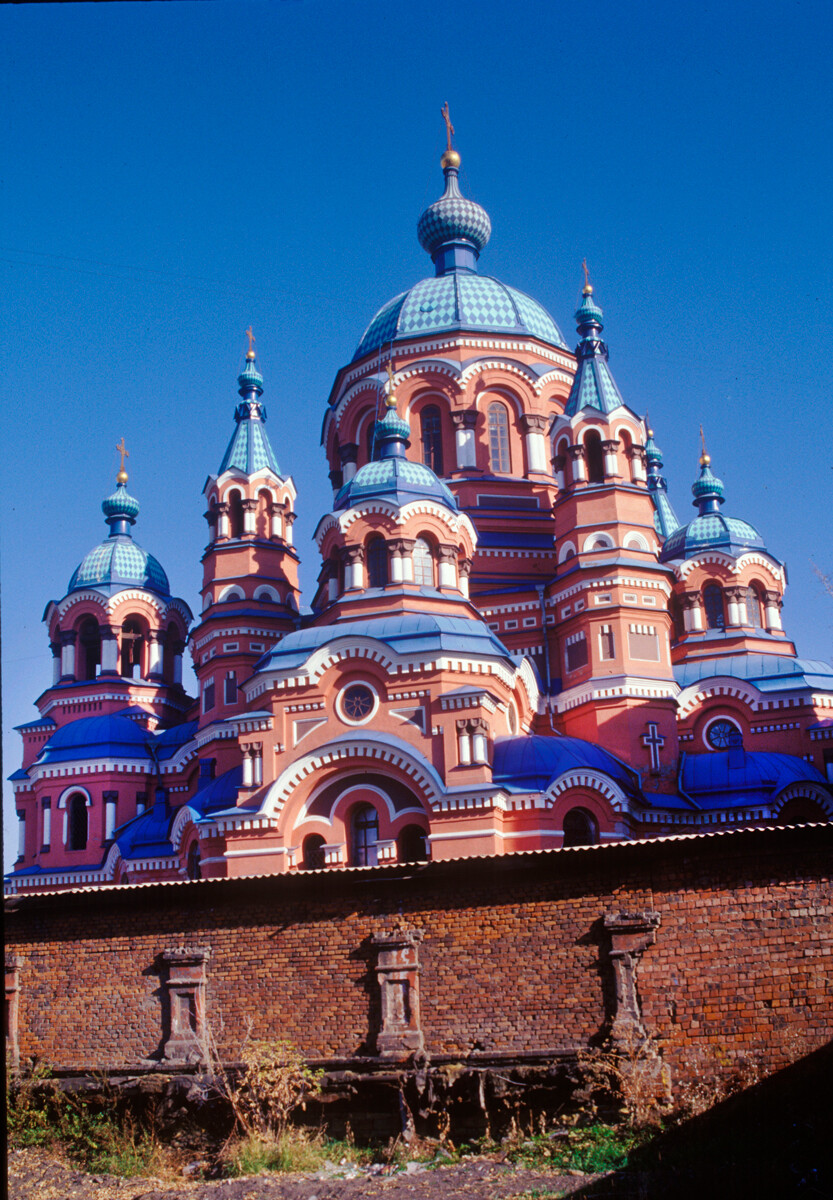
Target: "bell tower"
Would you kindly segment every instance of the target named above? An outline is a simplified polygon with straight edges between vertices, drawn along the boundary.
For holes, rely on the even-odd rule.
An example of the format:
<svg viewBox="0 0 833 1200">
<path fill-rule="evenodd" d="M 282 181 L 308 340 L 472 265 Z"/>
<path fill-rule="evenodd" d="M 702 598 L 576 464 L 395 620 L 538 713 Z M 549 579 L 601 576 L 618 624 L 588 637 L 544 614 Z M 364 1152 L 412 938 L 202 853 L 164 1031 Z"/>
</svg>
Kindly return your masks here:
<svg viewBox="0 0 833 1200">
<path fill-rule="evenodd" d="M 296 492 L 292 479 L 282 473 L 265 430 L 266 410 L 262 403 L 263 377 L 257 369 L 252 329 L 247 330 L 249 344 L 244 370 L 238 378 L 240 401 L 235 408 L 235 428 L 217 473 L 208 477 L 205 487 L 210 542 L 203 557 L 202 614 L 191 640 L 194 667 L 200 683 L 200 724 L 207 724 L 230 715 L 240 707 L 238 688 L 251 674 L 257 661 L 279 638 L 296 627 L 299 608 L 298 556 L 291 540 Z"/>
</svg>

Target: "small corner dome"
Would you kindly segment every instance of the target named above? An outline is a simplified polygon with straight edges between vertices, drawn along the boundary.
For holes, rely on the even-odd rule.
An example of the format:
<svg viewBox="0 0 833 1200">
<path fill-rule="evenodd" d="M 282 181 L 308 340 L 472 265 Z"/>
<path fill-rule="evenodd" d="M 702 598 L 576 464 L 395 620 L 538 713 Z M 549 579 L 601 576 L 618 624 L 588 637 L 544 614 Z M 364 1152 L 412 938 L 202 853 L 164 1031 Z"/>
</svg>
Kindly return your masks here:
<svg viewBox="0 0 833 1200">
<path fill-rule="evenodd" d="M 417 499 L 431 499 L 456 512 L 458 508 L 456 500 L 447 486 L 424 464 L 401 458 L 389 458 L 368 463 L 361 467 L 354 477 L 339 491 L 334 504 L 334 511 L 345 510 L 364 500 L 371 498 L 386 499 L 400 507 Z"/>
<path fill-rule="evenodd" d="M 68 593 L 85 588 L 106 589 L 110 595 L 128 588 L 138 588 L 150 591 L 164 598 L 171 597 L 170 586 L 166 573 L 157 559 L 139 546 L 131 536 L 121 534 L 108 538 L 87 553 L 72 575 L 67 589 Z"/>
<path fill-rule="evenodd" d="M 147 747 L 151 737 L 146 729 L 129 717 L 114 714 L 92 717 L 80 718 L 61 727 L 50 737 L 38 756 L 37 762 L 41 765 L 45 763 L 87 758 L 96 754 L 150 758 Z"/>
<path fill-rule="evenodd" d="M 706 549 L 717 549 L 733 557 L 737 557 L 751 548 L 766 550 L 764 540 L 755 528 L 747 522 L 715 511 L 696 516 L 690 523 L 675 530 L 664 542 L 660 555 L 660 562 L 689 558 Z"/>
</svg>

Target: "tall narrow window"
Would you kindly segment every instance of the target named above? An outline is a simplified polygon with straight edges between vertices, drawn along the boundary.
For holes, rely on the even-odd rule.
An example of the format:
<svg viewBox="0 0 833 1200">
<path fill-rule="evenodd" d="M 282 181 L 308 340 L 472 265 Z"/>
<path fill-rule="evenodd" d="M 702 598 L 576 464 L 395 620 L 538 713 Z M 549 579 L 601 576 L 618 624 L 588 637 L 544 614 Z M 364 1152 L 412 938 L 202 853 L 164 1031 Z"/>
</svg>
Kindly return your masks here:
<svg viewBox="0 0 833 1200">
<path fill-rule="evenodd" d="M 584 438 L 588 483 L 604 483 L 604 456 L 599 433 L 593 429 Z"/>
<path fill-rule="evenodd" d="M 98 623 L 93 617 L 84 620 L 79 631 L 82 657 L 79 675 L 81 679 L 90 680 L 95 678 L 101 661 L 101 637 Z"/>
<path fill-rule="evenodd" d="M 703 601 L 706 619 L 707 629 L 725 629 L 725 620 L 722 589 L 717 584 L 709 584 L 703 590 Z"/>
<path fill-rule="evenodd" d="M 600 631 L 600 656 L 602 660 L 612 660 L 615 656 L 615 650 L 614 633 L 611 625 L 602 625 Z"/>
<path fill-rule="evenodd" d="M 563 822 L 564 835 L 563 846 L 569 846 L 595 845 L 599 842 L 598 825 L 593 816 L 584 808 L 573 808 L 566 813 Z"/>
<path fill-rule="evenodd" d="M 378 815 L 374 807 L 369 804 L 361 804 L 352 811 L 350 822 L 351 844 L 351 865 L 360 866 L 377 864 L 377 846 L 379 835 Z"/>
<path fill-rule="evenodd" d="M 367 542 L 367 562 L 368 586 L 372 588 L 381 588 L 386 586 L 388 582 L 388 555 L 386 541 L 381 536 L 374 536 Z"/>
<path fill-rule="evenodd" d="M 565 649 L 566 669 L 568 673 L 576 670 L 586 665 L 588 661 L 588 650 L 585 635 L 583 632 L 568 636 Z"/>
<path fill-rule="evenodd" d="M 442 476 L 443 472 L 442 440 L 441 433 L 441 417 L 439 408 L 433 404 L 422 409 L 420 416 L 420 427 L 422 447 L 422 456 L 424 464 L 431 468 L 438 476 Z"/>
<path fill-rule="evenodd" d="M 122 627 L 121 650 L 121 675 L 130 679 L 137 674 L 141 675 L 142 634 L 137 620 L 130 619 L 124 622 Z"/>
<path fill-rule="evenodd" d="M 229 515 L 232 538 L 241 538 L 243 535 L 243 528 L 244 524 L 243 515 L 243 507 L 241 493 L 236 490 L 229 493 Z"/>
<path fill-rule="evenodd" d="M 755 587 L 751 586 L 746 589 L 745 597 L 746 617 L 745 623 L 756 628 L 764 628 L 764 620 L 760 595 Z"/>
<path fill-rule="evenodd" d="M 424 538 L 416 538 L 412 554 L 414 581 L 417 585 L 430 587 L 434 585 L 434 564 L 430 546 Z"/>
<path fill-rule="evenodd" d="M 86 849 L 88 838 L 88 823 L 86 799 L 82 793 L 75 793 L 68 799 L 68 835 L 67 848 L 71 850 L 81 850 Z"/>
<path fill-rule="evenodd" d="M 206 679 L 203 685 L 202 700 L 202 709 L 203 713 L 209 712 L 215 706 L 215 682 L 213 677 Z"/>
<path fill-rule="evenodd" d="M 225 676 L 224 683 L 224 705 L 229 706 L 237 704 L 238 692 L 236 671 L 228 671 Z"/>
<path fill-rule="evenodd" d="M 186 867 L 187 877 L 191 880 L 198 880 L 202 878 L 201 863 L 201 856 L 198 842 L 195 839 L 191 844 L 188 851 L 186 863 Z"/>
<path fill-rule="evenodd" d="M 510 473 L 511 468 L 510 464 L 509 443 L 508 418 L 506 409 L 502 404 L 494 403 L 489 406 L 488 413 L 488 418 L 490 461 L 491 470 L 495 473 Z"/>
<path fill-rule="evenodd" d="M 325 867 L 325 838 L 318 834 L 310 834 L 304 839 L 302 849 L 302 870 L 319 870 Z"/>
</svg>

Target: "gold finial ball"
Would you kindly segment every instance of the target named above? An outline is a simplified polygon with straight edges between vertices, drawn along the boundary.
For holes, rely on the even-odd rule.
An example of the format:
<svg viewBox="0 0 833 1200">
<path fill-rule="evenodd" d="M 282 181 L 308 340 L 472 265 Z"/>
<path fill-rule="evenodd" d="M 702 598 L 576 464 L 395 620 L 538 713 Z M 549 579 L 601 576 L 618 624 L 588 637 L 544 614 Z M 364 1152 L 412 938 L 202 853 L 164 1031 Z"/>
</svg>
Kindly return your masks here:
<svg viewBox="0 0 833 1200">
<path fill-rule="evenodd" d="M 704 467 L 709 466 L 711 461 L 710 455 L 704 452 L 701 456 L 699 461 L 701 466 Z"/>
<path fill-rule="evenodd" d="M 654 436 L 654 431 L 649 426 L 646 430 L 647 435 L 648 439 L 652 439 Z"/>
<path fill-rule="evenodd" d="M 256 357 L 255 353 L 251 348 L 246 354 L 246 361 L 253 362 Z"/>
<path fill-rule="evenodd" d="M 593 294 L 593 287 L 588 283 L 583 286 L 582 293 L 585 296 L 589 296 Z"/>
<path fill-rule="evenodd" d="M 456 150 L 450 149 L 444 152 L 441 159 L 441 165 L 443 169 L 450 167 L 459 168 L 461 161 L 459 153 Z"/>
<path fill-rule="evenodd" d="M 127 472 L 122 469 L 117 474 L 116 480 L 118 484 L 126 484 L 128 480 L 128 476 Z"/>
<path fill-rule="evenodd" d="M 392 393 L 386 394 L 385 401 L 386 407 L 389 409 L 396 409 L 396 396 Z"/>
</svg>

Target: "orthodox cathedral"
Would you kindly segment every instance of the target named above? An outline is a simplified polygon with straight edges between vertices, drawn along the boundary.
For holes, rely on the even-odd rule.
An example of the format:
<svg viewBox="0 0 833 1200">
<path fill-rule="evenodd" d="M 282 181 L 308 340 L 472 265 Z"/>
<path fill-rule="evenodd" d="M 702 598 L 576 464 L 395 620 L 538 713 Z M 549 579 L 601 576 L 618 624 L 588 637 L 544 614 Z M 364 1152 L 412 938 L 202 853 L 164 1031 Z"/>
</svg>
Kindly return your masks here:
<svg viewBox="0 0 833 1200">
<path fill-rule="evenodd" d="M 268 440 L 263 381 L 250 338 L 228 447 L 204 487 L 207 534 L 199 615 L 174 595 L 162 565 L 132 536 L 140 510 L 123 468 L 102 507 L 109 534 L 86 555 L 44 614 L 54 665 L 52 685 L 37 699 L 38 719 L 21 726 L 24 764 L 14 775 L 20 854 L 6 882 L 8 892 L 345 868 L 520 851 L 764 824 L 829 820 L 833 810 L 833 669 L 798 657 L 780 619 L 786 572 L 753 524 L 725 513 L 725 489 L 703 447 L 690 520 L 680 521 L 669 500 L 660 449 L 646 421 L 630 408 L 611 374 L 600 306 L 586 273 L 574 351 L 540 303 L 478 269 L 492 226 L 484 208 L 461 195 L 450 124 L 442 196 L 419 217 L 417 236 L 435 268 L 373 315 L 350 362 L 337 371 L 321 433 L 334 497 L 314 532 L 321 568 L 314 597 L 302 609 L 292 530 L 297 492 Z M 189 652 L 199 681 L 196 700 L 182 688 L 182 663 Z"/>
</svg>

